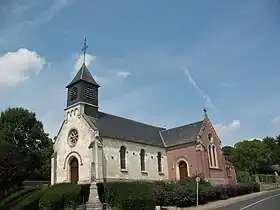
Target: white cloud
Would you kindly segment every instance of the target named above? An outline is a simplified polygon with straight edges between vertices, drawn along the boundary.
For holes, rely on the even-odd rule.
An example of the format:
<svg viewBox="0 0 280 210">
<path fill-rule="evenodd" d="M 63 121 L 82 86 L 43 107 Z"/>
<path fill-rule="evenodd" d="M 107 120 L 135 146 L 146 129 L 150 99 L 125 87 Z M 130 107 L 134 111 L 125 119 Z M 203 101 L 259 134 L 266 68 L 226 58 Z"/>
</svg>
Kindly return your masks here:
<svg viewBox="0 0 280 210">
<path fill-rule="evenodd" d="M 32 73 L 39 74 L 43 67 L 45 63 L 45 59 L 38 54 L 37 52 L 33 51 L 29 51 L 28 49 L 22 48 L 14 52 L 9 52 L 1 56 L 0 57 L 0 85 L 5 86 L 15 86 L 24 81 L 28 79 Z"/>
<path fill-rule="evenodd" d="M 119 71 L 118 73 L 117 71 L 117 76 L 125 78 L 131 74 L 130 72 L 123 71 Z"/>
<path fill-rule="evenodd" d="M 280 122 L 280 116 L 277 116 L 272 119 L 271 123 L 275 124 Z"/>
<path fill-rule="evenodd" d="M 214 109 L 215 111 L 216 109 L 216 108 L 212 102 L 211 98 L 200 88 L 192 77 L 189 71 L 187 70 L 189 69 L 185 69 L 185 73 L 187 76 L 190 83 L 196 90 L 200 95 L 201 97 L 205 99 L 207 105 Z"/>
<path fill-rule="evenodd" d="M 234 140 L 236 139 L 233 139 L 236 132 L 240 130 L 240 124 L 241 126 L 240 120 L 233 120 L 231 123 L 227 124 L 222 124 L 222 123 L 214 125 L 215 129 L 217 132 L 221 140 L 225 139 L 227 140 L 229 139 Z"/>
<path fill-rule="evenodd" d="M 74 68 L 74 73 L 73 71 L 74 75 L 77 71 L 78 73 L 78 71 L 82 65 L 84 60 L 84 55 L 82 54 L 76 57 L 76 62 Z M 89 67 L 91 65 L 92 61 L 94 61 L 96 58 L 96 56 L 88 54 L 85 54 L 85 64 Z"/>
</svg>

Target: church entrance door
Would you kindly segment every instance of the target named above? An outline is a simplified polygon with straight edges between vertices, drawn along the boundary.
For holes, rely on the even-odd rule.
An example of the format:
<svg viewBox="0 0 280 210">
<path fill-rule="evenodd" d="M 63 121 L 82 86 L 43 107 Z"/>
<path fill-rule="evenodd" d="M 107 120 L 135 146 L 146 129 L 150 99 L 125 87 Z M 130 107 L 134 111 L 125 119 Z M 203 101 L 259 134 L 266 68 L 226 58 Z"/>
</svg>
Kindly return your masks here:
<svg viewBox="0 0 280 210">
<path fill-rule="evenodd" d="M 181 180 L 188 178 L 188 174 L 187 165 L 185 161 L 181 161 L 179 164 L 180 179 Z"/>
<path fill-rule="evenodd" d="M 78 162 L 77 158 L 74 157 L 70 162 L 70 175 L 71 183 L 76 183 L 74 184 L 78 183 L 79 177 L 79 171 Z"/>
</svg>

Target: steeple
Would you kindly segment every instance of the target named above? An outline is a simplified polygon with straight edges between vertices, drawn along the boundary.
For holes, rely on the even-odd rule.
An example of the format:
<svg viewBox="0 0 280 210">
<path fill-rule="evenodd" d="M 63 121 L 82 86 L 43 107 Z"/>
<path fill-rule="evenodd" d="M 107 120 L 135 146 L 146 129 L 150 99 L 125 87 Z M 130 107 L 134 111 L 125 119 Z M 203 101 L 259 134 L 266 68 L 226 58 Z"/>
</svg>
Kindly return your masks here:
<svg viewBox="0 0 280 210">
<path fill-rule="evenodd" d="M 86 37 L 85 39 L 84 46 L 82 50 L 84 54 L 84 58 L 83 63 L 79 70 L 73 79 L 66 87 L 68 89 L 67 106 L 67 107 L 71 107 L 77 104 L 82 104 L 84 108 L 83 109 L 84 114 L 86 114 L 94 117 L 97 115 L 98 109 L 98 89 L 100 86 L 94 79 L 88 69 L 85 63 L 85 60 L 86 50 L 88 46 L 86 44 Z"/>
<path fill-rule="evenodd" d="M 81 81 L 83 81 L 90 84 L 94 85 L 98 87 L 100 87 L 100 86 L 94 79 L 88 69 L 85 63 L 83 63 L 79 70 L 73 79 L 66 87 L 67 88 L 68 88 L 73 85 Z"/>
</svg>

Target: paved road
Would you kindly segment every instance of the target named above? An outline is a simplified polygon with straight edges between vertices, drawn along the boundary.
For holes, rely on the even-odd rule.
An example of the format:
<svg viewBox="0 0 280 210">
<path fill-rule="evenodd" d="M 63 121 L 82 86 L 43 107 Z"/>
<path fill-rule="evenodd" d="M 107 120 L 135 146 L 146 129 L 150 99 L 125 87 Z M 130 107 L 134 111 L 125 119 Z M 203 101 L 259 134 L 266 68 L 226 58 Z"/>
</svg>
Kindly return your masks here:
<svg viewBox="0 0 280 210">
<path fill-rule="evenodd" d="M 268 193 L 261 195 L 257 197 L 253 198 L 243 201 L 239 202 L 226 206 L 219 208 L 216 209 L 219 210 L 280 210 L 280 190 L 278 191 L 268 192 Z"/>
</svg>

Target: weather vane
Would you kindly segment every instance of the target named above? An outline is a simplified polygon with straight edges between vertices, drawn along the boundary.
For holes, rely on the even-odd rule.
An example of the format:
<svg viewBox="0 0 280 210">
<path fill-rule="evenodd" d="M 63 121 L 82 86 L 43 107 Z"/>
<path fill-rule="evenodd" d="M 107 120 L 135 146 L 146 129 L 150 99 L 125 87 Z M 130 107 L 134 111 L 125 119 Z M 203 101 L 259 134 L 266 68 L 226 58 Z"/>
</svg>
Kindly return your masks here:
<svg viewBox="0 0 280 210">
<path fill-rule="evenodd" d="M 84 55 L 84 60 L 83 61 L 85 65 L 85 61 L 86 51 L 88 47 L 87 42 L 87 37 L 85 37 L 84 40 L 84 45 L 82 49 L 80 50 L 83 51 Z"/>
</svg>

